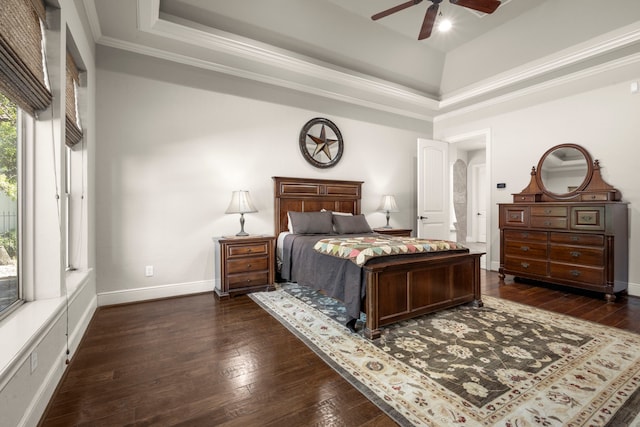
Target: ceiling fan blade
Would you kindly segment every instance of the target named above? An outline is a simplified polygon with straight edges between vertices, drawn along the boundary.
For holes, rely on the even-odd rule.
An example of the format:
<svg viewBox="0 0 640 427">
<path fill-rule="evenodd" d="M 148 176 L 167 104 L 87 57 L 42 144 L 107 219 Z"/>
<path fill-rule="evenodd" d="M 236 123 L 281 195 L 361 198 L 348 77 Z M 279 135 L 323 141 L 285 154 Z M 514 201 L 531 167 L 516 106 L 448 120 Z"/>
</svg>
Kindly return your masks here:
<svg viewBox="0 0 640 427">
<path fill-rule="evenodd" d="M 423 0 L 413 0 L 409 1 L 399 5 L 373 15 L 371 18 L 373 20 L 377 20 L 399 11 L 407 8 L 414 5 L 421 3 Z"/>
<path fill-rule="evenodd" d="M 450 0 L 450 3 L 468 8 L 489 14 L 493 13 L 500 5 L 502 1 L 496 0 Z"/>
<path fill-rule="evenodd" d="M 430 37 L 438 12 L 439 6 L 437 3 L 433 3 L 427 10 L 419 35 L 418 40 L 422 40 Z"/>
</svg>

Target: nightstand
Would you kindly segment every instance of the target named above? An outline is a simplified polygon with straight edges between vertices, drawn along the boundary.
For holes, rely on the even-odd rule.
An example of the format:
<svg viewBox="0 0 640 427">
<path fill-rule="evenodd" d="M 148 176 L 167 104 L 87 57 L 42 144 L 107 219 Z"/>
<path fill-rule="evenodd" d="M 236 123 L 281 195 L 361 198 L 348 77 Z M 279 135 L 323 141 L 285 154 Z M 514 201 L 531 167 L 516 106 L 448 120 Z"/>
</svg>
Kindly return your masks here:
<svg viewBox="0 0 640 427">
<path fill-rule="evenodd" d="M 374 228 L 373 231 L 377 233 L 388 235 L 404 237 L 410 237 L 412 232 L 412 229 L 389 228 Z"/>
<path fill-rule="evenodd" d="M 244 237 L 226 236 L 214 238 L 215 246 L 216 278 L 215 283 L 215 295 L 222 299 L 239 294 L 243 294 L 255 291 L 275 290 L 275 261 L 274 257 L 275 241 L 275 236 L 250 236 Z"/>
</svg>

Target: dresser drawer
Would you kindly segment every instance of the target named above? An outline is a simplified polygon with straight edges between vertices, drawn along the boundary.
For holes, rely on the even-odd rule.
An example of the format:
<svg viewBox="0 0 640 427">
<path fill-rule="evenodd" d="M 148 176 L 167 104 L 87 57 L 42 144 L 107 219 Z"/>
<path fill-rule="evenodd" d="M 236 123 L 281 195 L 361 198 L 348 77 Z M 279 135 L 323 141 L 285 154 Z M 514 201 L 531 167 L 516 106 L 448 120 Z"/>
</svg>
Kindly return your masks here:
<svg viewBox="0 0 640 427">
<path fill-rule="evenodd" d="M 604 207 L 600 206 L 594 207 L 579 207 L 571 208 L 571 228 L 578 230 L 594 230 L 599 231 L 604 230 Z"/>
<path fill-rule="evenodd" d="M 567 229 L 568 222 L 566 217 L 555 217 L 535 216 L 531 216 L 531 227 L 538 228 L 564 229 Z"/>
<path fill-rule="evenodd" d="M 569 233 L 563 233 L 551 232 L 550 235 L 550 241 L 554 243 L 575 245 L 594 246 L 603 247 L 604 243 L 604 235 L 589 234 Z"/>
<path fill-rule="evenodd" d="M 266 270 L 268 269 L 268 257 L 264 256 L 265 257 L 247 257 L 235 259 L 231 259 L 227 261 L 227 273 L 231 274 L 243 272 L 250 272 Z"/>
<path fill-rule="evenodd" d="M 517 257 L 513 257 L 505 256 L 505 268 L 512 272 L 520 272 L 540 276 L 547 276 L 547 264 L 546 260 L 535 260 Z"/>
<path fill-rule="evenodd" d="M 565 245 L 551 245 L 550 252 L 550 257 L 553 261 L 592 266 L 602 266 L 604 262 L 604 248 L 571 246 Z"/>
<path fill-rule="evenodd" d="M 558 279 L 601 285 L 604 281 L 604 269 L 602 268 L 579 266 L 552 262 L 550 268 L 551 276 Z"/>
<path fill-rule="evenodd" d="M 548 255 L 547 250 L 547 243 L 514 241 L 510 240 L 505 240 L 505 255 L 508 256 L 546 259 Z"/>
<path fill-rule="evenodd" d="M 269 274 L 267 270 L 263 272 L 249 273 L 229 275 L 227 277 L 227 284 L 230 289 L 239 288 L 246 288 L 254 286 L 263 285 L 269 284 Z"/>
<path fill-rule="evenodd" d="M 260 242 L 258 243 L 236 244 L 227 246 L 227 258 L 250 255 L 255 254 L 267 254 L 269 247 L 269 242 Z"/>
<path fill-rule="evenodd" d="M 504 230 L 504 236 L 505 240 L 511 240 L 532 241 L 547 242 L 547 232 L 539 231 L 531 231 L 509 230 Z"/>
<path fill-rule="evenodd" d="M 562 216 L 567 217 L 567 207 L 563 206 L 555 206 L 551 207 L 541 206 L 532 206 L 531 209 L 531 216 Z"/>
<path fill-rule="evenodd" d="M 529 225 L 529 207 L 519 207 L 508 207 L 503 210 L 503 218 L 502 218 L 504 226 L 516 226 L 525 227 Z"/>
</svg>

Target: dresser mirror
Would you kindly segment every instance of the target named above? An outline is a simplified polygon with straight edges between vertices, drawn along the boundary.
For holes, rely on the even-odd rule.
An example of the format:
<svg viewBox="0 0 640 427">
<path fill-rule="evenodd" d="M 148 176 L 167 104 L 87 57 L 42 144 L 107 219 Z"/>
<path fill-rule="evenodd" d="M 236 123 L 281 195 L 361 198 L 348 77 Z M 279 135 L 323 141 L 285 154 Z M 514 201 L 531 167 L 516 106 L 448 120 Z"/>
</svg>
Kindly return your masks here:
<svg viewBox="0 0 640 427">
<path fill-rule="evenodd" d="M 592 161 L 590 155 L 583 147 L 573 144 L 562 144 L 551 148 L 542 156 L 538 164 L 538 172 L 537 176 L 540 189 L 544 192 L 554 196 L 568 197 L 573 195 L 587 186 L 592 174 Z"/>
<path fill-rule="evenodd" d="M 582 146 L 575 144 L 559 144 L 546 151 L 540 159 L 537 166 L 531 169 L 531 179 L 529 185 L 519 193 L 513 194 L 515 203 L 544 202 L 552 202 L 601 201 L 621 201 L 621 193 L 602 179 L 599 161 L 592 159 L 588 151 Z"/>
</svg>

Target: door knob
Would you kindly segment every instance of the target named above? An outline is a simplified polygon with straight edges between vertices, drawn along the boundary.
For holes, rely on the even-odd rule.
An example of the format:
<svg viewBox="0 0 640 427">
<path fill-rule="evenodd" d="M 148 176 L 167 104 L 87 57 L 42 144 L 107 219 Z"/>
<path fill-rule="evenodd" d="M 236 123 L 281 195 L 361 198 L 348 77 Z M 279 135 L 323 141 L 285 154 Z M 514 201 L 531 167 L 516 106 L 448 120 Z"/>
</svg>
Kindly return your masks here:
<svg viewBox="0 0 640 427">
<path fill-rule="evenodd" d="M 419 219 L 424 220 L 429 218 L 424 216 L 419 216 Z"/>
</svg>

